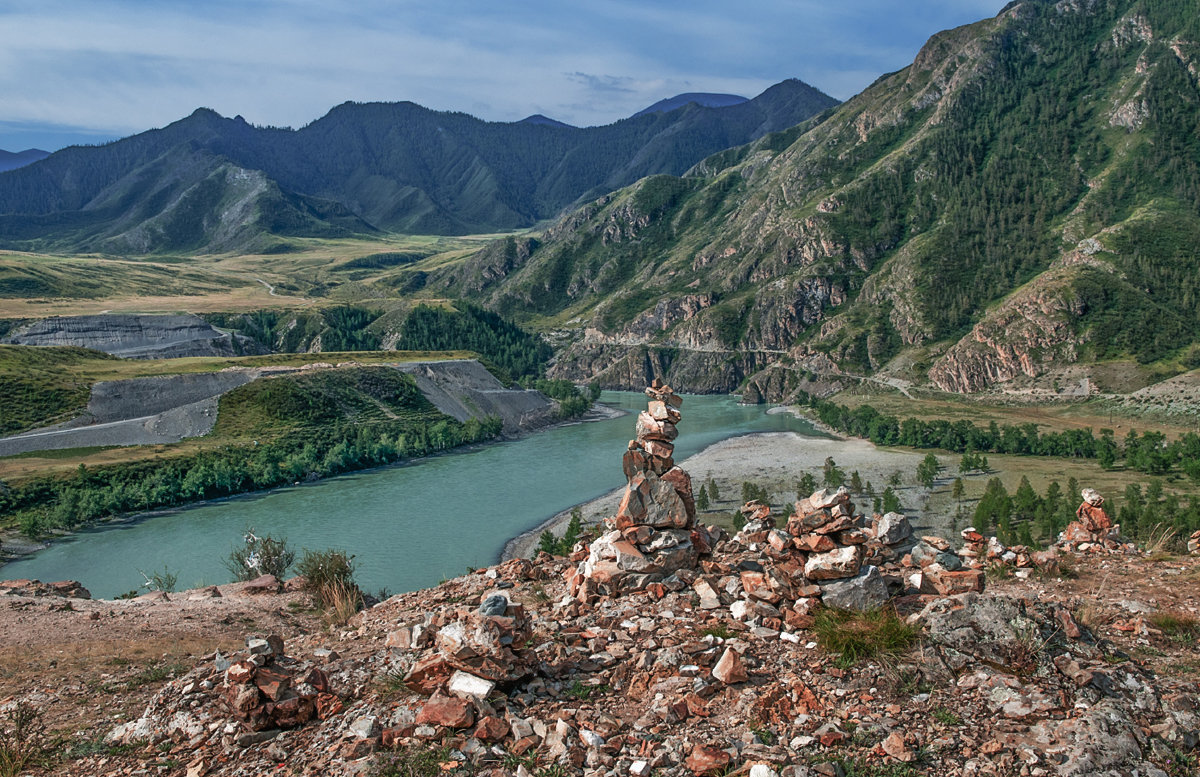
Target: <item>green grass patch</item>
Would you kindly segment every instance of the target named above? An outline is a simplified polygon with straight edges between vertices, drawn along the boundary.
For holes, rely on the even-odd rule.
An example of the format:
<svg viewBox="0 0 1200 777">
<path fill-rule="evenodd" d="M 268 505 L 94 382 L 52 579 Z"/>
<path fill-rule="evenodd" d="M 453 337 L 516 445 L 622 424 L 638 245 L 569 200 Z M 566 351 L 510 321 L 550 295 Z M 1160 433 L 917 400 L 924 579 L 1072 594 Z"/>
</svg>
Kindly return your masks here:
<svg viewBox="0 0 1200 777">
<path fill-rule="evenodd" d="M 904 622 L 893 609 L 888 608 L 862 613 L 826 608 L 817 613 L 813 628 L 819 644 L 827 651 L 838 654 L 837 664 L 845 669 L 864 659 L 887 657 L 901 653 L 916 643 L 919 633 L 919 629 Z"/>
<path fill-rule="evenodd" d="M 1181 644 L 1189 644 L 1200 638 L 1200 618 L 1176 612 L 1162 611 L 1150 614 L 1146 619 L 1152 627 L 1162 632 L 1168 639 Z"/>
</svg>

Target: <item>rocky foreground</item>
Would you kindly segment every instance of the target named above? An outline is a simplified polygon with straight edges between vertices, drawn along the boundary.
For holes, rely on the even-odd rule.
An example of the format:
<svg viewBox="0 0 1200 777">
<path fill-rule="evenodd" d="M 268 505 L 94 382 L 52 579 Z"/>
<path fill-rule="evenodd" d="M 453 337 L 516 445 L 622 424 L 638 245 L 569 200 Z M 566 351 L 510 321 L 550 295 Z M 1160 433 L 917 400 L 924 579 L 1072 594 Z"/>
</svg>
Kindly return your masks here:
<svg viewBox="0 0 1200 777">
<path fill-rule="evenodd" d="M 1200 557 L 1145 554 L 1121 540 L 1095 493 L 1086 493 L 1076 521 L 1051 551 L 1009 548 L 969 528 L 959 548 L 943 537 L 916 537 L 903 515 L 858 515 L 845 490 L 815 492 L 782 517 L 754 501 L 743 506 L 744 524 L 736 536 L 696 523 L 688 476 L 671 459 L 680 403 L 669 387 L 655 385 L 624 460 L 629 484 L 620 507 L 599 537 L 576 545 L 569 557 L 516 559 L 369 607 L 342 626 L 319 628 L 296 598 L 281 606 L 275 580 L 124 604 L 91 601 L 74 585 L 0 584 L 23 626 L 0 626 L 4 640 L 25 642 L 6 656 L 73 642 L 102 653 L 96 629 L 131 639 L 153 627 L 177 628 L 171 617 L 202 621 L 179 636 L 200 643 L 246 625 L 236 649 L 218 649 L 144 682 L 112 683 L 112 657 L 75 676 L 65 695 L 56 685 L 57 659 L 37 673 L 0 674 L 0 688 L 14 691 L 0 706 L 8 716 L 30 704 L 52 712 L 69 695 L 78 714 L 54 718 L 68 746 L 44 773 L 88 775 L 514 775 L 518 777 L 744 774 L 754 777 L 954 775 L 1170 776 L 1195 774 L 1200 733 Z M 159 688 L 137 712 L 128 701 L 148 682 Z M 52 634 L 33 639 L 43 618 L 56 623 Z M 120 659 L 122 644 L 113 639 L 108 654 Z"/>
<path fill-rule="evenodd" d="M 729 575 L 715 575 L 717 603 L 705 603 L 694 586 L 601 597 L 588 605 L 568 596 L 566 578 L 578 565 L 566 559 L 515 560 L 381 603 L 334 630 L 300 634 L 310 623 L 279 621 L 280 599 L 267 593 L 260 616 L 283 637 L 253 628 L 245 650 L 205 655 L 160 688 L 142 712 L 115 726 L 108 713 L 121 707 L 123 693 L 82 679 L 63 689 L 51 666 L 0 704 L 7 711 L 23 699 L 52 709 L 69 696 L 86 696 L 77 719 L 58 721 L 73 742 L 106 734 L 111 746 L 49 765 L 44 774 L 297 775 L 403 774 L 423 762 L 434 773 L 649 775 L 753 772 L 757 775 L 917 774 L 1128 775 L 1193 774 L 1200 721 L 1200 652 L 1160 616 L 1197 617 L 1200 560 L 1087 553 L 1058 556 L 1059 575 L 997 573 L 985 593 L 907 595 L 892 601 L 899 614 L 920 629 L 916 643 L 889 658 L 849 661 L 823 648 L 813 629 L 772 623 L 752 609 Z M 114 603 L 62 598 L 74 591 L 25 588 L 0 600 L 26 617 L 59 617 L 60 646 L 121 619 L 190 617 L 197 593 L 114 608 Z M 205 608 L 243 614 L 258 598 L 233 594 L 204 600 Z M 712 562 L 725 563 L 729 549 L 717 548 Z"/>
</svg>

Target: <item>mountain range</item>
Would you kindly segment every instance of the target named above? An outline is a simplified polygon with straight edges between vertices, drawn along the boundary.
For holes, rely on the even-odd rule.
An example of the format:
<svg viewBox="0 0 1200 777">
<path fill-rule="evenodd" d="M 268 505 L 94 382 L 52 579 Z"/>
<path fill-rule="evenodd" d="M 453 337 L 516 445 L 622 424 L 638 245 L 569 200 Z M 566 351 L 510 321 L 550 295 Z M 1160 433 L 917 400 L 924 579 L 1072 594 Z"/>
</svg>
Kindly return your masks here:
<svg viewBox="0 0 1200 777">
<path fill-rule="evenodd" d="M 711 108 L 690 100 L 670 110 L 658 110 L 600 127 L 576 128 L 539 116 L 512 123 L 490 123 L 462 113 L 436 112 L 412 103 L 344 103 L 300 130 L 253 127 L 240 117 L 229 119 L 204 108 L 171 125 L 100 146 L 66 148 L 35 164 L 0 175 L 0 244 L 12 248 L 138 253 L 270 250 L 277 235 L 330 236 L 381 231 L 441 234 L 483 233 L 527 227 L 560 214 L 566 208 L 653 174 L 679 174 L 715 151 L 740 145 L 803 120 L 835 105 L 837 101 L 796 79 L 773 86 L 754 99 Z"/>
<path fill-rule="evenodd" d="M 658 174 L 606 195 L 563 217 L 537 237 L 500 239 L 462 265 L 440 268 L 422 279 L 435 294 L 466 296 L 506 315 L 558 330 L 568 344 L 557 360 L 556 375 L 630 389 L 658 374 L 690 391 L 729 391 L 748 386 L 775 398 L 806 387 L 815 374 L 872 374 L 967 392 L 1031 383 L 1075 363 L 1123 365 L 1112 369 L 1145 375 L 1200 366 L 1200 271 L 1200 19 L 1194 0 L 1019 0 L 995 17 L 931 37 L 910 67 L 880 78 L 863 93 L 807 122 L 709 157 L 681 176 Z"/>
<path fill-rule="evenodd" d="M 4 172 L 22 167 L 47 157 L 51 153 L 38 149 L 29 149 L 19 152 L 11 152 L 0 149 L 0 172 Z"/>
</svg>

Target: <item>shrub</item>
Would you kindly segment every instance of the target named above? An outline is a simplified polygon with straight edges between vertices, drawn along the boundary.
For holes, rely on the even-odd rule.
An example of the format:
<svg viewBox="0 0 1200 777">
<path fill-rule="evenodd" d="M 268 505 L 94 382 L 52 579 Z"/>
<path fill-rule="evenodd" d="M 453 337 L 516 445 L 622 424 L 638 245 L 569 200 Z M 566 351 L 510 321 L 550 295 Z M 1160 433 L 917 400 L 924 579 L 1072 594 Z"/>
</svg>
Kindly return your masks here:
<svg viewBox="0 0 1200 777">
<path fill-rule="evenodd" d="M 354 557 L 341 550 L 329 549 L 321 551 L 306 550 L 297 565 L 297 572 L 305 579 L 304 590 L 311 595 L 321 610 L 332 610 L 336 613 L 353 605 L 356 611 L 361 604 L 362 594 L 353 578 L 355 567 L 353 561 Z"/>
<path fill-rule="evenodd" d="M 0 724 L 0 777 L 14 777 L 27 769 L 38 764 L 45 759 L 46 753 L 45 735 L 41 725 L 41 713 L 30 704 L 20 701 L 8 710 Z"/>
<path fill-rule="evenodd" d="M 233 549 L 224 563 L 233 575 L 235 581 L 248 581 L 265 574 L 271 575 L 281 580 L 295 559 L 295 552 L 288 548 L 286 538 L 275 539 L 271 536 L 257 537 L 252 527 L 245 534 L 243 547 Z"/>
<path fill-rule="evenodd" d="M 162 571 L 153 571 L 149 574 L 139 569 L 138 571 L 143 577 L 145 581 L 143 586 L 151 591 L 157 591 L 167 593 L 174 592 L 177 583 L 178 575 L 170 571 L 164 563 Z"/>
</svg>

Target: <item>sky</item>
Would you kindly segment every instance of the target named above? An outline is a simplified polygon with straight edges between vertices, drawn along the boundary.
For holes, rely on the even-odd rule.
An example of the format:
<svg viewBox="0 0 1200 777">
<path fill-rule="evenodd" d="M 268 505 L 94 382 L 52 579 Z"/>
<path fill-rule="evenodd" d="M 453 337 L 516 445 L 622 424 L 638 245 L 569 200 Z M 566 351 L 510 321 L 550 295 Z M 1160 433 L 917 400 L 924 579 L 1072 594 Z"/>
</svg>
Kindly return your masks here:
<svg viewBox="0 0 1200 777">
<path fill-rule="evenodd" d="M 345 101 L 412 101 L 435 110 L 463 111 L 490 121 L 517 121 L 536 112 L 580 127 L 611 123 L 664 98 L 685 92 L 717 92 L 754 96 L 783 79 L 798 78 L 841 100 L 853 96 L 881 75 L 907 66 L 932 33 L 996 15 L 1006 0 L 507 0 L 74 0 L 4 0 L 0 5 L 0 149 L 11 151 L 107 141 L 171 123 L 203 106 L 260 125 L 302 127 Z"/>
</svg>

